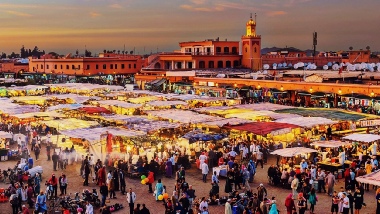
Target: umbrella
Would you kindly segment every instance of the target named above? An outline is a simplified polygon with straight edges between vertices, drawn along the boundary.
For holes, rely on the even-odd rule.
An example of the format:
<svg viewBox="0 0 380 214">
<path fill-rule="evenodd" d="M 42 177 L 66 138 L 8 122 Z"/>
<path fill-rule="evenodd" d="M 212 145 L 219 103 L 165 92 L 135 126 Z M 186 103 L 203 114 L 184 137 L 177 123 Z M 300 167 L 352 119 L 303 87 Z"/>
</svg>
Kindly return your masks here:
<svg viewBox="0 0 380 214">
<path fill-rule="evenodd" d="M 8 133 L 9 132 L 0 131 L 0 138 L 12 138 L 12 134 Z"/>
<path fill-rule="evenodd" d="M 14 142 L 15 141 L 20 137 L 22 141 L 25 141 L 26 136 L 23 134 L 19 134 L 21 133 L 17 134 L 14 134 L 13 137 Z"/>
<path fill-rule="evenodd" d="M 293 157 L 300 154 L 309 153 L 317 152 L 318 151 L 313 149 L 302 147 L 295 147 L 291 148 L 279 149 L 272 152 L 271 154 L 276 155 L 278 155 L 284 157 Z"/>
</svg>

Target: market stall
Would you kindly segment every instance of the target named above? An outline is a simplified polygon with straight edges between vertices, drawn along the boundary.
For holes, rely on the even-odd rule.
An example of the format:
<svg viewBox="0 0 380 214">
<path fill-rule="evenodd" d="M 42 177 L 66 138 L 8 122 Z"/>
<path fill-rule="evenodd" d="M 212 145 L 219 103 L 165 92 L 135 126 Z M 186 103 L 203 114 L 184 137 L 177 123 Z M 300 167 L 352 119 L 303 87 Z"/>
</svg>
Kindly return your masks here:
<svg viewBox="0 0 380 214">
<path fill-rule="evenodd" d="M 194 124 L 203 122 L 208 121 L 212 121 L 221 120 L 224 118 L 212 116 L 200 114 L 196 113 L 192 111 L 179 110 L 175 109 L 171 109 L 169 110 L 149 111 L 147 111 L 148 116 L 153 117 L 155 117 L 165 119 L 171 121 L 176 121 L 182 123 L 190 123 Z"/>
<path fill-rule="evenodd" d="M 52 128 L 54 128 L 59 132 L 67 130 L 71 130 L 78 129 L 87 128 L 97 126 L 99 125 L 98 122 L 93 121 L 89 121 L 81 120 L 73 118 L 69 118 L 67 119 L 61 119 L 57 120 L 43 121 L 45 122 L 43 123 Z"/>
<path fill-rule="evenodd" d="M 276 122 L 281 123 L 286 123 L 296 125 L 301 127 L 310 128 L 320 125 L 329 125 L 337 123 L 336 121 L 332 121 L 332 120 L 321 117 L 296 117 L 294 118 L 288 118 L 277 120 L 276 121 Z"/>
<path fill-rule="evenodd" d="M 380 135 L 368 134 L 359 134 L 355 133 L 353 134 L 348 135 L 344 137 L 343 138 L 343 139 L 352 141 L 365 142 L 367 143 L 376 141 L 380 140 Z"/>
<path fill-rule="evenodd" d="M 305 117 L 319 117 L 340 121 L 340 120 L 347 121 L 355 121 L 366 118 L 371 115 L 360 114 L 355 112 L 350 112 L 338 110 L 324 109 L 319 109 L 321 108 L 316 109 L 310 108 L 293 108 L 289 109 L 280 109 L 276 110 L 276 112 L 281 113 L 285 113 L 298 114 Z"/>
<path fill-rule="evenodd" d="M 142 107 L 142 104 L 135 104 L 121 101 L 117 100 L 100 100 L 102 101 L 97 101 L 93 102 L 91 102 L 100 106 L 100 107 L 104 107 L 111 111 L 111 112 L 123 115 L 133 115 L 137 109 Z"/>
<path fill-rule="evenodd" d="M 347 165 L 348 168 L 351 163 L 351 161 L 345 160 L 345 152 L 338 152 L 337 148 L 341 147 L 350 146 L 352 145 L 348 142 L 338 141 L 331 140 L 329 141 L 317 141 L 310 144 L 310 145 L 315 147 L 316 149 L 320 149 L 319 153 L 320 155 L 319 162 L 317 162 L 318 166 L 319 166 L 327 171 L 329 171 L 334 172 L 339 171 L 340 168 L 343 168 L 343 165 Z M 327 154 L 335 154 L 337 156 L 334 156 L 327 158 Z M 335 151 L 332 153 L 331 149 Z"/>
<path fill-rule="evenodd" d="M 318 151 L 313 149 L 302 147 L 294 147 L 290 148 L 278 149 L 270 153 L 273 155 L 278 155 L 284 157 L 293 157 L 299 155 L 316 152 L 318 152 Z"/>
<path fill-rule="evenodd" d="M 187 103 L 183 101 L 178 101 L 172 100 L 174 101 L 153 101 L 146 103 L 145 107 L 144 105 L 144 110 L 162 109 L 166 109 L 175 108 L 180 109 L 178 108 L 184 109 L 188 107 L 188 103 Z"/>
<path fill-rule="evenodd" d="M 48 98 L 43 96 L 22 96 L 20 97 L 12 97 L 11 99 L 13 102 L 25 104 L 34 105 L 38 105 L 42 106 L 46 104 L 46 100 L 48 100 Z"/>
<path fill-rule="evenodd" d="M 359 176 L 355 178 L 357 182 L 359 182 L 365 184 L 370 184 L 376 186 L 380 186 L 380 170 L 377 170 L 369 174 L 367 174 L 363 176 Z"/>
</svg>

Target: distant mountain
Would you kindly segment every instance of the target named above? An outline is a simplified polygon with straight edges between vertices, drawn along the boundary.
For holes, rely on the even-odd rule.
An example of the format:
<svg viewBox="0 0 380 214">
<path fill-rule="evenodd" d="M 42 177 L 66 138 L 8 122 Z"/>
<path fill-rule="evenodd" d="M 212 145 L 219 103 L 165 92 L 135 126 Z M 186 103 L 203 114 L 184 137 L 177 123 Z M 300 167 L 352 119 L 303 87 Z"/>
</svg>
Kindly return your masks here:
<svg viewBox="0 0 380 214">
<path fill-rule="evenodd" d="M 313 50 L 307 49 L 309 50 L 301 50 L 297 48 L 293 47 L 288 47 L 282 48 L 276 47 L 273 47 L 269 48 L 265 48 L 261 49 L 261 54 L 264 55 L 270 52 L 286 51 L 291 52 L 306 52 L 307 56 L 312 56 Z M 320 52 L 316 51 L 316 55 L 317 54 Z"/>
</svg>

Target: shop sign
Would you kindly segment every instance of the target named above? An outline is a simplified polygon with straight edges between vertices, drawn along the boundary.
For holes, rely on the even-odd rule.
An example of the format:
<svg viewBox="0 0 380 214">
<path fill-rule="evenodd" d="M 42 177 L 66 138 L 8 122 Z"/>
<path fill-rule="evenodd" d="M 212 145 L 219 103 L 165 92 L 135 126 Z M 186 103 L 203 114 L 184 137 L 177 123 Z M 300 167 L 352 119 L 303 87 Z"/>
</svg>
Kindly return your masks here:
<svg viewBox="0 0 380 214">
<path fill-rule="evenodd" d="M 376 126 L 380 126 L 380 120 L 362 120 L 364 121 L 360 121 L 360 127 L 365 127 Z"/>
<path fill-rule="evenodd" d="M 215 86 L 215 83 L 213 82 L 208 82 L 208 86 L 213 87 L 211 86 Z"/>
<path fill-rule="evenodd" d="M 199 84 L 201 86 L 207 86 L 207 82 L 200 81 Z"/>
</svg>

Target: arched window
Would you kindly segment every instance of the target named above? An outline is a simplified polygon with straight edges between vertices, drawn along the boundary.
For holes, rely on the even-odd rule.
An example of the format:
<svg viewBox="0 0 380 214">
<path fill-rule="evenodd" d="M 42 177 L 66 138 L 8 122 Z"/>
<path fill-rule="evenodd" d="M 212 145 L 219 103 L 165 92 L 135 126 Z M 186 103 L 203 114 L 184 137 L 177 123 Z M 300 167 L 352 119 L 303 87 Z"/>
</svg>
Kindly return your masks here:
<svg viewBox="0 0 380 214">
<path fill-rule="evenodd" d="M 208 64 L 208 68 L 214 68 L 214 61 L 209 61 Z"/>
<path fill-rule="evenodd" d="M 224 54 L 229 54 L 229 47 L 224 47 Z"/>
<path fill-rule="evenodd" d="M 197 66 L 201 69 L 204 69 L 205 67 L 205 61 L 199 61 L 199 66 Z"/>
<path fill-rule="evenodd" d="M 218 68 L 223 68 L 223 61 L 218 61 Z"/>
<path fill-rule="evenodd" d="M 226 68 L 231 68 L 231 61 L 226 61 Z"/>
<path fill-rule="evenodd" d="M 237 54 L 238 50 L 237 52 L 237 47 L 232 47 L 232 54 Z"/>
</svg>

